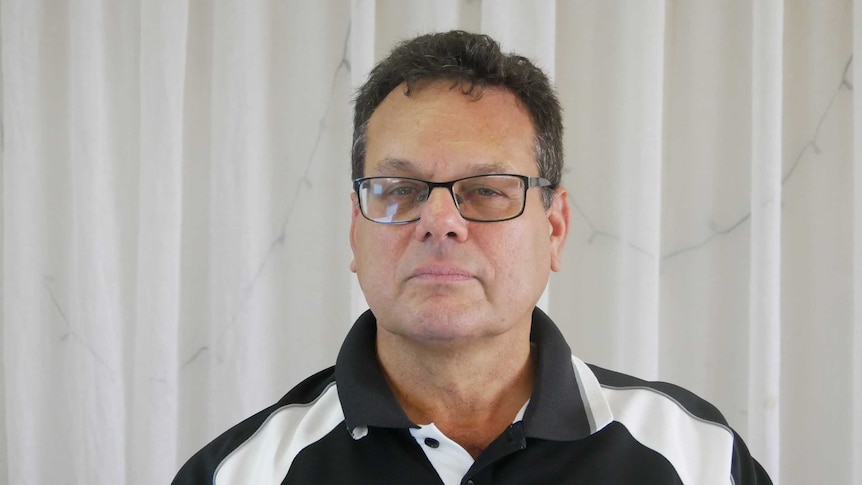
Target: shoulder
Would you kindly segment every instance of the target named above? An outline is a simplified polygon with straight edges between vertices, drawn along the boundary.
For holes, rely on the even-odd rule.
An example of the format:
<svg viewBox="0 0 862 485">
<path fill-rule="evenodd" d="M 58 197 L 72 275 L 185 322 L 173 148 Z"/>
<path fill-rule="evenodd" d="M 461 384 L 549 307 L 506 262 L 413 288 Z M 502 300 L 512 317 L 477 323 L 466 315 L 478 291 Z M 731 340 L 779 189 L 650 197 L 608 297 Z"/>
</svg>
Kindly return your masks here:
<svg viewBox="0 0 862 485">
<path fill-rule="evenodd" d="M 300 450 L 304 446 L 294 441 L 296 429 L 305 424 L 304 433 L 314 435 L 330 432 L 333 424 L 343 420 L 334 384 L 334 368 L 329 368 L 307 378 L 292 389 L 276 403 L 251 416 L 224 432 L 192 456 L 179 471 L 172 484 L 189 484 L 215 483 L 215 473 L 230 472 L 232 467 L 243 466 L 244 455 L 261 456 L 288 442 Z M 309 425 L 307 415 L 313 410 L 314 418 Z"/>
<path fill-rule="evenodd" d="M 605 369 L 588 363 L 590 369 L 597 378 L 607 397 L 616 396 L 615 403 L 633 406 L 647 405 L 648 401 L 653 400 L 665 402 L 669 405 L 668 411 L 675 413 L 720 427 L 730 432 L 727 421 L 721 413 L 714 405 L 686 389 L 670 383 L 658 381 L 646 381 L 633 376 Z"/>
<path fill-rule="evenodd" d="M 685 483 L 705 483 L 704 476 L 719 480 L 715 483 L 755 484 L 771 484 L 770 479 L 760 464 L 752 457 L 740 436 L 731 428 L 723 415 L 714 405 L 686 389 L 666 382 L 642 380 L 632 376 L 589 365 L 599 384 L 615 421 L 623 425 L 637 441 L 659 453 L 673 465 Z"/>
</svg>

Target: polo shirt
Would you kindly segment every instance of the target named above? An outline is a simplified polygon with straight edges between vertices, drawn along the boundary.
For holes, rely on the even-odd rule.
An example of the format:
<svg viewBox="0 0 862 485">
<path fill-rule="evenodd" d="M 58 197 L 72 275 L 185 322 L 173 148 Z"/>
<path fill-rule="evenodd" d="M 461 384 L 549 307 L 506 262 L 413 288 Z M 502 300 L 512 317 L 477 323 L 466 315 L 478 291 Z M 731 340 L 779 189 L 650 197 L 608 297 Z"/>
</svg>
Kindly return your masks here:
<svg viewBox="0 0 862 485">
<path fill-rule="evenodd" d="M 349 331 L 333 367 L 313 375 L 289 391 L 280 401 L 228 430 L 189 459 L 174 478 L 173 484 L 409 484 L 413 485 L 546 484 L 770 484 L 770 479 L 715 407 L 682 388 L 666 383 L 646 381 L 586 364 L 571 355 L 571 351 L 555 324 L 538 308 L 532 315 L 531 341 L 537 353 L 535 382 L 531 398 L 508 428 L 475 459 L 430 423 L 414 424 L 399 405 L 386 382 L 376 356 L 376 320 L 370 311 L 363 314 Z"/>
</svg>

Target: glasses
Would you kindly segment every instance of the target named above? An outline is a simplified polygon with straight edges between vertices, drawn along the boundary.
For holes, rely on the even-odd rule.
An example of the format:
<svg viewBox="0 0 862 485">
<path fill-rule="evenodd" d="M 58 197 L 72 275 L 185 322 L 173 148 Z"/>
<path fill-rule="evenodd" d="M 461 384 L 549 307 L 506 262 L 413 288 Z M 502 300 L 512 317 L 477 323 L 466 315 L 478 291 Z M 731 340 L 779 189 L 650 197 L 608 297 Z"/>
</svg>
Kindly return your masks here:
<svg viewBox="0 0 862 485">
<path fill-rule="evenodd" d="M 354 189 L 358 197 L 360 211 L 366 219 L 383 224 L 407 224 L 419 220 L 423 204 L 427 201 L 432 190 L 436 188 L 444 188 L 448 189 L 461 216 L 467 220 L 479 222 L 494 222 L 514 219 L 522 214 L 525 207 L 527 190 L 533 187 L 548 187 L 552 183 L 545 178 L 506 174 L 490 174 L 467 177 L 447 182 L 431 182 L 413 178 L 393 177 L 368 177 L 354 180 Z"/>
</svg>

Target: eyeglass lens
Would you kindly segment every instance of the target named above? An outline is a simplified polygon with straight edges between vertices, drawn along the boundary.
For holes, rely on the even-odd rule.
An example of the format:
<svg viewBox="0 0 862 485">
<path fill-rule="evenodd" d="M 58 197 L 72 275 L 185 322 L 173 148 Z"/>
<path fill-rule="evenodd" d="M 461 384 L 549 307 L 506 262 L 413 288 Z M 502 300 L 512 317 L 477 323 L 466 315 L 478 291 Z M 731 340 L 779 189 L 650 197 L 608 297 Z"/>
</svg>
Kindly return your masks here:
<svg viewBox="0 0 862 485">
<path fill-rule="evenodd" d="M 523 211 L 526 191 L 523 178 L 507 175 L 489 175 L 466 178 L 453 183 L 452 190 L 456 205 L 464 218 L 477 221 L 497 221 L 515 217 Z M 388 223 L 409 222 L 419 218 L 422 205 L 429 198 L 431 188 L 425 181 L 401 178 L 370 178 L 362 181 L 359 188 L 360 204 L 365 216 L 374 221 Z"/>
</svg>

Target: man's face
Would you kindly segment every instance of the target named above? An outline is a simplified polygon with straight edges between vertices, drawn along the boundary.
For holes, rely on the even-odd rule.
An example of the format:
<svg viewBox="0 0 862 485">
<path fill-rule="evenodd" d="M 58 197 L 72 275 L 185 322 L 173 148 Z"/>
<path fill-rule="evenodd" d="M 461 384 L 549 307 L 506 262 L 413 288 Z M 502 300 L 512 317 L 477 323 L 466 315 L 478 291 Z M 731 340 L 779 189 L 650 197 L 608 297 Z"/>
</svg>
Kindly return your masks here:
<svg viewBox="0 0 862 485">
<path fill-rule="evenodd" d="M 529 189 L 523 215 L 504 222 L 470 222 L 461 217 L 448 190 L 434 189 L 422 207 L 420 221 L 403 225 L 387 225 L 368 221 L 360 214 L 354 193 L 350 240 L 354 258 L 350 268 L 356 272 L 367 302 L 378 320 L 379 329 L 416 341 L 447 341 L 494 337 L 520 325 L 529 326 L 531 312 L 546 285 L 550 270 L 557 271 L 568 224 L 568 208 L 564 191 L 560 191 L 549 211 L 544 210 L 540 189 Z M 460 88 L 451 89 L 451 82 L 434 82 L 419 86 L 407 97 L 399 86 L 376 109 L 369 122 L 364 176 L 400 176 L 440 182 L 486 173 L 503 173 L 538 176 L 531 118 L 510 92 L 497 88 L 486 88 L 479 100 L 463 94 Z"/>
</svg>

